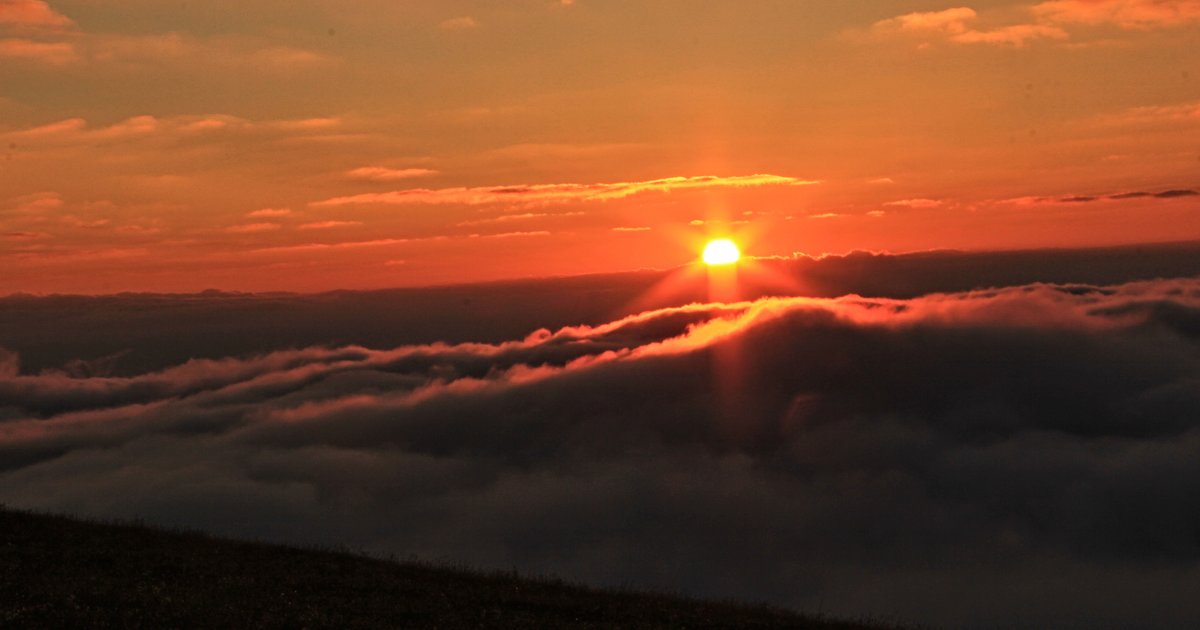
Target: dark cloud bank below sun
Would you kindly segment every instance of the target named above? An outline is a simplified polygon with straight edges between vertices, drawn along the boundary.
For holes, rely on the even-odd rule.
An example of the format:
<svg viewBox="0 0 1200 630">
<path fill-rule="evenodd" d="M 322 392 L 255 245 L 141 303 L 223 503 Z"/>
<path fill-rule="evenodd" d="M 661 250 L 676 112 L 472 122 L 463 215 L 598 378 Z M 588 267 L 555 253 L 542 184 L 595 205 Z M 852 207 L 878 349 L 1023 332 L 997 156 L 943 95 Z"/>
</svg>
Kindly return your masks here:
<svg viewBox="0 0 1200 630">
<path fill-rule="evenodd" d="M 361 549 L 558 575 L 593 582 L 757 599 L 842 615 L 884 615 L 948 626 L 1185 627 L 1200 611 L 1200 309 L 1194 247 L 1149 253 L 1076 253 L 1074 261 L 1126 259 L 1126 264 L 1078 264 L 1076 278 L 1038 277 L 1037 269 L 1072 269 L 1048 253 L 1014 255 L 1000 272 L 986 255 L 941 259 L 938 265 L 864 257 L 806 267 L 811 287 L 878 281 L 879 268 L 896 275 L 895 296 L 758 297 L 739 303 L 665 306 L 599 320 L 600 305 L 635 294 L 591 287 L 588 325 L 554 326 L 502 339 L 414 341 L 389 347 L 348 344 L 279 345 L 271 352 L 246 342 L 241 352 L 119 374 L 92 359 L 60 369 L 29 370 L 28 349 L 0 354 L 0 500 L 10 505 L 108 517 L 131 517 L 269 540 L 338 543 Z M 5 318 L 29 317 L 48 300 L 115 298 L 8 298 Z M 173 300 L 180 310 L 218 297 L 125 296 L 125 300 Z M 550 320 L 571 315 L 567 306 L 534 304 L 525 308 Z M 974 289 L 998 274 L 1021 280 L 1011 286 Z M 856 264 L 876 271 L 871 277 L 850 273 Z M 501 322 L 477 336 L 495 336 Z"/>
</svg>

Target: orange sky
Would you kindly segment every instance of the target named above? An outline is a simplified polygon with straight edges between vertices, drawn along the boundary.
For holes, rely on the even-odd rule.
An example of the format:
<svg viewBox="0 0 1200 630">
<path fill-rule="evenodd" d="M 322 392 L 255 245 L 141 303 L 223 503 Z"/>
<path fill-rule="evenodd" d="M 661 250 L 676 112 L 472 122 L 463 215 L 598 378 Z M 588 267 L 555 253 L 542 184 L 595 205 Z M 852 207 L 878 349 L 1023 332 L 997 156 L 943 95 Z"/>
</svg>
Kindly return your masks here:
<svg viewBox="0 0 1200 630">
<path fill-rule="evenodd" d="M 0 293 L 234 290 L 314 290 L 395 286 L 670 266 L 693 260 L 708 235 L 734 235 L 750 255 L 886 250 L 1061 246 L 1200 239 L 1200 0 L 1058 0 L 1043 2 L 741 2 L 551 0 L 399 2 L 391 0 L 209 0 L 189 3 L 152 0 L 0 0 Z"/>
</svg>

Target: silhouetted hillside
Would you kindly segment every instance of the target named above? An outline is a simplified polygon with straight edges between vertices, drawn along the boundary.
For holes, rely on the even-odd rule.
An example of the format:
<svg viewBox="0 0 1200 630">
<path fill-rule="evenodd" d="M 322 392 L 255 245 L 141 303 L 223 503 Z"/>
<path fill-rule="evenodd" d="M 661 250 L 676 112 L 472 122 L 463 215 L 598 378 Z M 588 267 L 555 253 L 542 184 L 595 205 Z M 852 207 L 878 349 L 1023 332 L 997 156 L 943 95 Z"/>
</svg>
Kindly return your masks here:
<svg viewBox="0 0 1200 630">
<path fill-rule="evenodd" d="M 549 579 L 529 579 L 510 574 L 482 574 L 415 563 L 371 559 L 348 553 L 215 539 L 202 534 L 164 531 L 141 526 L 105 524 L 13 511 L 0 511 L 0 627 L 180 628 L 185 627 L 229 628 L 246 627 L 333 628 L 378 627 L 503 628 L 751 627 L 865 630 L 882 626 L 819 619 L 771 607 L 687 599 L 675 596 L 594 590 Z"/>
</svg>

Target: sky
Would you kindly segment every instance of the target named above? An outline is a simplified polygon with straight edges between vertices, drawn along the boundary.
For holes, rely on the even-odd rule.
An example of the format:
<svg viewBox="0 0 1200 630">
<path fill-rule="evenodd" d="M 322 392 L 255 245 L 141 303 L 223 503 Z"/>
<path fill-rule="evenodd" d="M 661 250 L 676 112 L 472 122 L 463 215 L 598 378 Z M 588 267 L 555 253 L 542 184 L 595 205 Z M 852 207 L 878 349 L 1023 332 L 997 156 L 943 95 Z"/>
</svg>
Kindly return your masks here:
<svg viewBox="0 0 1200 630">
<path fill-rule="evenodd" d="M 205 1 L 0 0 L 0 294 L 366 289 L 672 267 L 693 261 L 706 238 L 731 235 L 751 255 L 1066 247 L 1190 239 L 1200 235 L 1195 203 L 1200 165 L 1200 3 L 1193 0 L 1052 0 L 1041 2 L 731 2 L 552 0 L 400 2 L 377 0 Z"/>
</svg>

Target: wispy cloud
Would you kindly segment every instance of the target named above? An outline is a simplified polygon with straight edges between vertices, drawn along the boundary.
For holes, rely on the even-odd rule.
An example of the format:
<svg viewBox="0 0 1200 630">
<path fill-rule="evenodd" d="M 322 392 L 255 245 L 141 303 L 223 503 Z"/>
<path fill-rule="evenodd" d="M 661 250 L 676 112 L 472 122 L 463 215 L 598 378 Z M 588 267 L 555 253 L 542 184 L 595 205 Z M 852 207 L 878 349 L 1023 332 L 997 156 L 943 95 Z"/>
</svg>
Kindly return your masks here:
<svg viewBox="0 0 1200 630">
<path fill-rule="evenodd" d="M 403 168 L 399 169 L 379 166 L 364 166 L 347 171 L 347 176 L 352 179 L 359 180 L 387 182 L 422 177 L 426 177 L 438 174 L 436 170 L 424 168 Z"/>
<path fill-rule="evenodd" d="M 550 236 L 551 232 L 543 230 L 537 230 L 535 231 L 518 231 L 489 234 L 470 234 L 467 238 L 477 238 L 500 239 L 513 238 Z"/>
<path fill-rule="evenodd" d="M 50 234 L 43 232 L 14 231 L 0 233 L 0 237 L 13 240 L 34 240 L 48 238 Z"/>
<path fill-rule="evenodd" d="M 19 37 L 0 40 L 0 56 L 50 63 L 59 66 L 81 64 L 142 69 L 158 65 L 168 65 L 180 71 L 203 67 L 214 68 L 246 68 L 261 71 L 289 71 L 331 64 L 336 60 L 321 52 L 284 45 L 269 45 L 264 42 L 218 37 L 205 38 L 177 32 L 141 34 L 90 33 L 68 28 L 69 23 L 55 29 L 45 22 L 35 31 L 35 25 L 27 22 L 16 25 L 10 22 L 5 30 L 15 32 Z"/>
<path fill-rule="evenodd" d="M 1072 26 L 1112 24 L 1124 29 L 1143 30 L 1181 26 L 1200 21 L 1200 0 L 1052 0 L 1023 7 L 1028 20 L 1014 24 L 976 25 L 983 21 L 973 8 L 957 7 L 937 11 L 915 12 L 876 22 L 871 31 L 877 36 L 893 36 L 904 35 L 918 38 L 927 42 L 934 39 L 957 44 L 990 44 L 1020 47 L 1037 40 L 1065 40 L 1073 35 L 1065 29 Z"/>
<path fill-rule="evenodd" d="M 55 192 L 40 192 L 8 199 L 0 205 L 0 209 L 22 214 L 31 213 L 36 213 L 49 210 L 55 210 L 61 208 L 65 203 L 61 195 Z"/>
<path fill-rule="evenodd" d="M 441 240 L 446 237 L 434 237 L 426 239 L 391 238 L 325 243 L 305 243 L 289 245 L 270 246 L 249 250 L 250 254 L 277 254 L 306 253 L 332 251 L 375 248 L 404 244 L 422 240 Z"/>
<path fill-rule="evenodd" d="M 339 197 L 313 202 L 312 206 L 335 206 L 359 204 L 402 205 L 413 204 L 447 204 L 478 205 L 513 202 L 519 203 L 526 202 L 544 203 L 582 201 L 600 201 L 623 198 L 641 193 L 724 187 L 750 187 L 776 185 L 797 186 L 814 184 L 818 182 L 767 174 L 728 177 L 710 176 L 675 177 L 637 182 L 578 184 L 573 183 L 427 189 L 410 189 L 379 193 L 369 193 Z"/>
<path fill-rule="evenodd" d="M 1153 105 L 1136 107 L 1117 112 L 1100 115 L 1090 121 L 1096 124 L 1117 126 L 1126 125 L 1150 125 L 1167 123 L 1200 122 L 1200 101 L 1162 105 Z"/>
<path fill-rule="evenodd" d="M 1059 40 L 1068 38 L 1067 32 L 1056 26 L 1040 24 L 1019 24 L 999 27 L 988 30 L 968 30 L 951 36 L 950 40 L 957 43 L 968 44 L 987 44 L 1008 45 L 1016 47 L 1021 47 L 1032 41 L 1043 39 Z"/>
<path fill-rule="evenodd" d="M 1200 0 L 1052 0 L 1034 5 L 1033 11 L 1041 20 L 1059 23 L 1073 23 L 1093 25 L 1109 23 L 1127 29 L 1145 29 L 1180 26 L 1200 21 Z"/>
<path fill-rule="evenodd" d="M 342 227 L 349 227 L 362 225 L 362 221 L 327 220 L 300 224 L 296 228 L 304 230 L 321 229 L 328 229 Z"/>
<path fill-rule="evenodd" d="M 67 65 L 73 63 L 79 59 L 78 52 L 72 44 L 65 42 L 43 42 L 24 39 L 0 39 L 0 58 L 37 62 L 57 66 Z"/>
<path fill-rule="evenodd" d="M 152 139 L 170 138 L 174 139 L 203 137 L 212 134 L 222 134 L 225 138 L 231 134 L 288 136 L 292 137 L 323 134 L 342 124 L 338 118 L 316 118 L 273 120 L 250 120 L 233 116 L 212 114 L 162 117 L 147 115 L 134 116 L 106 126 L 93 127 L 84 118 L 70 118 L 23 129 L 0 133 L 0 139 L 32 143 L 37 146 L 58 145 L 91 145 L 111 141 L 123 141 L 141 138 Z"/>
<path fill-rule="evenodd" d="M 477 21 L 472 16 L 463 16 L 447 19 L 439 23 L 439 29 L 450 31 L 457 31 L 473 29 L 479 26 Z"/>
<path fill-rule="evenodd" d="M 249 212 L 245 215 L 249 218 L 277 218 L 292 215 L 292 210 L 285 208 L 265 208 Z"/>
<path fill-rule="evenodd" d="M 882 204 L 886 206 L 895 206 L 906 207 L 914 209 L 925 209 L 938 207 L 944 204 L 939 200 L 923 198 L 914 198 L 912 199 L 907 199 L 890 201 Z"/>
<path fill-rule="evenodd" d="M 1019 206 L 1034 206 L 1044 204 L 1080 204 L 1098 202 L 1149 201 L 1163 201 L 1200 196 L 1200 191 L 1188 188 L 1173 188 L 1155 192 L 1145 191 L 1131 191 L 1112 193 L 1082 194 L 1058 196 L 1025 196 L 995 201 L 994 203 Z"/>
<path fill-rule="evenodd" d="M 259 223 L 254 223 L 231 226 L 225 228 L 225 232 L 236 233 L 253 233 L 273 231 L 280 229 L 282 226 L 276 223 L 261 222 Z"/>
<path fill-rule="evenodd" d="M 485 218 L 459 222 L 455 225 L 461 227 L 527 221 L 542 218 L 550 218 L 584 216 L 584 212 L 542 213 L 528 212 L 526 213 L 512 214 L 508 214 Z"/>
</svg>

